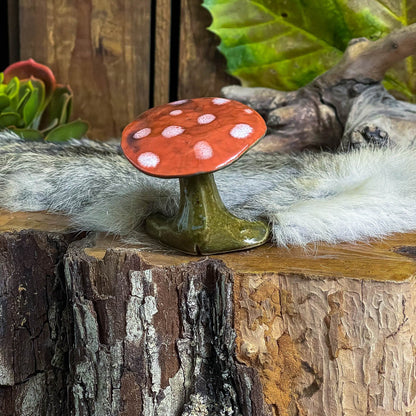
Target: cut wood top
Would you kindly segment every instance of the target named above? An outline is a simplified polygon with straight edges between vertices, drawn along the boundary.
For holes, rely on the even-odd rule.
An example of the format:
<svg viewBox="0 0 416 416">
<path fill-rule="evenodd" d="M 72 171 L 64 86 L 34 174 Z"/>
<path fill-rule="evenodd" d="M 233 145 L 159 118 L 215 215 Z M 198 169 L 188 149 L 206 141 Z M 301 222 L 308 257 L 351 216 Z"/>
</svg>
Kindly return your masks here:
<svg viewBox="0 0 416 416">
<path fill-rule="evenodd" d="M 416 232 L 412 233 L 396 234 L 382 240 L 354 244 L 346 243 L 334 245 L 322 244 L 310 246 L 306 249 L 296 247 L 290 248 L 275 247 L 269 244 L 247 251 L 211 256 L 211 258 L 221 260 L 236 273 L 251 273 L 300 274 L 310 278 L 336 278 L 343 277 L 363 279 L 403 281 L 416 276 Z M 138 250 L 142 259 L 152 265 L 166 267 L 199 260 L 205 257 L 196 257 L 161 249 L 154 250 L 136 245 L 127 244 L 114 237 L 98 234 L 93 247 L 84 248 L 85 253 L 94 257 L 103 258 L 107 250 Z M 0 210 L 0 232 L 7 232 L 31 229 L 42 231 L 64 233 L 72 232 L 67 217 L 51 214 L 36 212 L 26 213 L 22 212 L 16 213 Z"/>
<path fill-rule="evenodd" d="M 59 215 L 50 214 L 43 212 L 11 212 L 0 209 L 0 232 L 10 232 L 30 229 L 42 231 L 65 233 L 71 230 L 68 220 L 64 217 Z"/>
</svg>

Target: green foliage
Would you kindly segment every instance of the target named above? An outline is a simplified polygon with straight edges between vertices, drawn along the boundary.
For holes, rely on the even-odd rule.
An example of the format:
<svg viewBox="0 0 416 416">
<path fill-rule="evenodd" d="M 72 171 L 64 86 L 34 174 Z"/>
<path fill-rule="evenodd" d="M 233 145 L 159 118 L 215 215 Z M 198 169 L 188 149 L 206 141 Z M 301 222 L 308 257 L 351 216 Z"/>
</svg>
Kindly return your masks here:
<svg viewBox="0 0 416 416">
<path fill-rule="evenodd" d="M 351 39 L 361 37 L 375 40 L 398 28 L 416 21 L 416 0 L 398 1 L 392 0 L 204 0 L 203 6 L 209 10 L 213 18 L 213 22 L 209 29 L 220 37 L 221 41 L 219 48 L 226 58 L 229 72 L 241 80 L 244 86 L 262 86 L 284 90 L 292 90 L 300 88 L 336 64 L 342 55 Z M 410 99 L 416 91 L 416 76 L 413 70 L 415 58 L 409 58 L 386 75 L 386 86 L 395 90 Z"/>
<path fill-rule="evenodd" d="M 49 68 L 32 60 L 28 60 L 15 63 L 7 68 L 0 76 L 0 129 L 8 129 L 13 131 L 21 137 L 27 140 L 43 140 L 55 142 L 61 142 L 73 138 L 80 138 L 85 135 L 88 129 L 88 124 L 80 120 L 69 122 L 71 112 L 73 95 L 71 89 L 67 86 L 56 84 L 55 77 Z"/>
</svg>

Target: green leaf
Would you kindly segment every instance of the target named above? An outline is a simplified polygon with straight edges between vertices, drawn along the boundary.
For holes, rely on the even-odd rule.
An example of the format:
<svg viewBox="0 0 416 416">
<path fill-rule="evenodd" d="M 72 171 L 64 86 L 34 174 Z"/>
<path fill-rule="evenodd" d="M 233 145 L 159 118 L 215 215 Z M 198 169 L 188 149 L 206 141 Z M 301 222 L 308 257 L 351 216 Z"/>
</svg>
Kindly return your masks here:
<svg viewBox="0 0 416 416">
<path fill-rule="evenodd" d="M 6 94 L 7 84 L 4 83 L 4 73 L 2 72 L 0 72 L 0 94 Z"/>
<path fill-rule="evenodd" d="M 72 106 L 72 92 L 68 86 L 58 85 L 54 91 L 42 117 L 40 128 L 46 131 L 51 124 L 53 124 L 54 119 L 58 120 L 58 124 L 64 124 L 68 122 L 70 117 Z"/>
<path fill-rule="evenodd" d="M 20 120 L 20 116 L 18 113 L 12 112 L 8 112 L 4 113 L 0 113 L 0 128 L 4 128 L 18 125 Z"/>
<path fill-rule="evenodd" d="M 49 131 L 58 126 L 59 122 L 60 121 L 56 118 L 52 120 L 49 120 L 49 124 L 41 128 L 42 133 L 47 134 Z"/>
<path fill-rule="evenodd" d="M 42 133 L 38 130 L 31 129 L 27 129 L 11 128 L 10 130 L 14 132 L 20 137 L 26 140 L 31 141 L 42 141 L 43 137 Z"/>
<path fill-rule="evenodd" d="M 25 126 L 34 129 L 38 129 L 41 116 L 44 109 L 45 92 L 45 88 L 44 83 L 40 80 L 35 79 L 31 79 L 27 84 L 33 88 L 33 90 L 23 109 L 23 115 Z"/>
<path fill-rule="evenodd" d="M 51 142 L 62 142 L 67 141 L 73 138 L 78 139 L 82 138 L 86 133 L 88 129 L 88 124 L 85 122 L 80 120 L 76 120 L 66 124 L 61 125 L 57 127 L 53 130 L 46 136 L 45 140 Z"/>
<path fill-rule="evenodd" d="M 16 109 L 19 113 L 22 113 L 25 105 L 29 99 L 32 93 L 32 91 L 28 88 L 26 88 L 23 95 L 19 98 L 19 102 L 18 103 Z"/>
<path fill-rule="evenodd" d="M 8 96 L 10 101 L 10 105 L 13 107 L 17 106 L 20 82 L 18 78 L 17 77 L 13 77 L 7 85 L 6 88 L 5 92 Z"/>
<path fill-rule="evenodd" d="M 18 96 L 19 100 L 17 105 L 16 107 L 16 111 L 20 113 L 23 118 L 23 109 L 25 105 L 29 99 L 34 89 L 31 82 L 27 81 L 22 81 L 20 84 L 19 92 Z"/>
<path fill-rule="evenodd" d="M 297 89 L 305 85 L 337 63 L 352 38 L 365 37 L 374 40 L 384 36 L 391 31 L 416 21 L 416 0 L 399 1 L 389 0 L 290 0 L 204 0 L 203 6 L 209 10 L 214 20 L 209 29 L 221 38 L 219 49 L 226 57 L 229 72 L 240 79 L 245 86 L 262 86 L 285 90 Z M 413 73 L 414 59 L 410 58 L 402 65 L 388 73 L 389 85 L 409 97 L 416 91 L 416 77 Z"/>
<path fill-rule="evenodd" d="M 4 94 L 0 93 L 0 111 L 1 111 L 10 105 L 10 100 L 6 94 Z"/>
<path fill-rule="evenodd" d="M 66 123 L 69 121 L 72 110 L 72 95 L 67 94 L 63 94 L 62 97 L 62 111 L 60 119 L 60 123 Z"/>
<path fill-rule="evenodd" d="M 23 109 L 23 118 L 26 126 L 30 126 L 31 122 L 32 122 L 36 114 L 39 112 L 40 108 L 41 101 L 40 92 L 38 89 L 35 89 L 30 96 Z"/>
</svg>

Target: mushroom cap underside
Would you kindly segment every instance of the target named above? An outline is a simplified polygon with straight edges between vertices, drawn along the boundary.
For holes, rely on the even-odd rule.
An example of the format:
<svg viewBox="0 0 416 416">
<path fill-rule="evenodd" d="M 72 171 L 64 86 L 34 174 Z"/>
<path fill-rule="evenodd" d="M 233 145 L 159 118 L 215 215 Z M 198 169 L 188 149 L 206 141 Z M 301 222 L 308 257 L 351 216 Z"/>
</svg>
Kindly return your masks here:
<svg viewBox="0 0 416 416">
<path fill-rule="evenodd" d="M 208 97 L 176 101 L 150 109 L 142 114 L 124 129 L 121 144 L 123 151 L 130 162 L 140 170 L 149 175 L 161 177 L 177 177 L 188 176 L 216 171 L 232 163 L 240 157 L 266 133 L 266 124 L 262 117 L 251 108 L 239 102 L 223 98 Z"/>
</svg>

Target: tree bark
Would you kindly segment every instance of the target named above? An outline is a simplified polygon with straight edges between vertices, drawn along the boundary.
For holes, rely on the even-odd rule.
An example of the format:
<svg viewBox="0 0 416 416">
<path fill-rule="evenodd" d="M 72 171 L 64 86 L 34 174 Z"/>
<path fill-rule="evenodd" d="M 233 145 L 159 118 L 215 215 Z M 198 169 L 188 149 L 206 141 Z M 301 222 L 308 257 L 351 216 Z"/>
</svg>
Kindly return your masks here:
<svg viewBox="0 0 416 416">
<path fill-rule="evenodd" d="M 4 416 L 65 415 L 66 375 L 68 371 L 68 345 L 66 341 L 65 314 L 65 296 L 62 264 L 62 260 L 68 245 L 68 236 L 43 232 L 22 231 L 13 233 L 4 233 L 0 234 L 0 373 L 0 414 Z"/>
<path fill-rule="evenodd" d="M 415 282 L 416 234 L 403 234 L 369 244 L 319 246 L 309 251 L 264 246 L 250 251 L 199 258 L 130 246 L 110 238 L 72 235 L 63 224 L 44 216 L 48 232 L 39 230 L 6 232 L 17 220 L 2 221 L 8 214 L 3 211 L 0 215 L 0 254 L 1 310 L 0 413 L 6 415 L 84 415 L 88 416 L 143 415 L 204 415 L 285 416 L 306 415 L 387 416 L 416 414 L 416 376 L 415 357 L 416 321 Z"/>
</svg>

